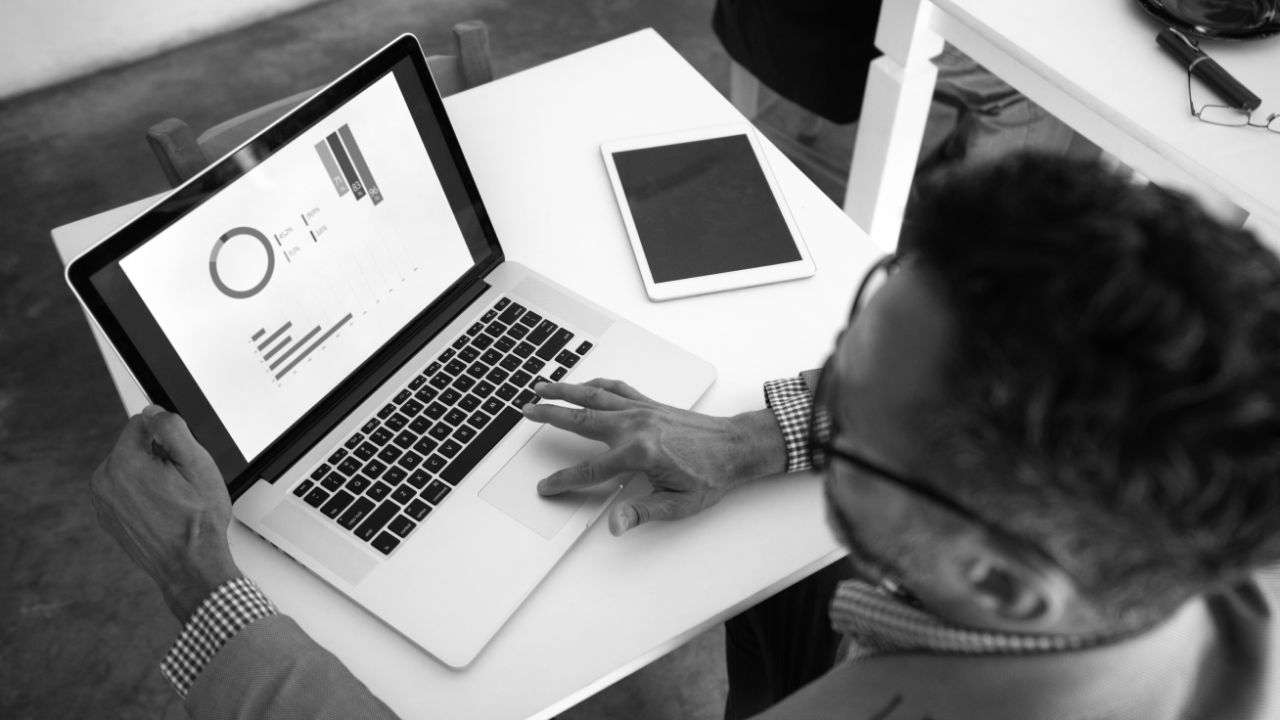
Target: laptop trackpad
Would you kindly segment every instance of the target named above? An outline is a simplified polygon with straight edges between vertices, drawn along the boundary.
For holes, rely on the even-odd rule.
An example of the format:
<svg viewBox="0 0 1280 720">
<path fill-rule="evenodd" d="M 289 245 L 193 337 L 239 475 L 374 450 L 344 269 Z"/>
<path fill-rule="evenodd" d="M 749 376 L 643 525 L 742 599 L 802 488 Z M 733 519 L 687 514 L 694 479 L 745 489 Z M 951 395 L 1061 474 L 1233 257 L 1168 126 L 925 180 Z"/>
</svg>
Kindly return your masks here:
<svg viewBox="0 0 1280 720">
<path fill-rule="evenodd" d="M 597 493 L 581 492 L 570 492 L 551 497 L 540 496 L 536 489 L 537 482 L 558 470 L 576 465 L 606 450 L 607 446 L 602 443 L 586 439 L 563 430 L 544 426 L 533 437 L 479 493 L 481 498 L 545 538 L 552 539 L 589 497 L 595 497 Z"/>
</svg>

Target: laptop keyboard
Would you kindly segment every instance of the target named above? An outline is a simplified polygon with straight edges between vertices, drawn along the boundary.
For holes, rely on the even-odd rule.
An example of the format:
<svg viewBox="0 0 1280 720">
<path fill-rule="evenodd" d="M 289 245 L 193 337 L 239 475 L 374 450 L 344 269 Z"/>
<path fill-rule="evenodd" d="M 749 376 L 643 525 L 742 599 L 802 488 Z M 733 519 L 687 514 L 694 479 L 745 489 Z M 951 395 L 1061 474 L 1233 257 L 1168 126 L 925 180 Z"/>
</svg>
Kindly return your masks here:
<svg viewBox="0 0 1280 720">
<path fill-rule="evenodd" d="M 291 491 L 349 533 L 388 555 L 405 540 L 523 417 L 520 407 L 539 400 L 532 388 L 537 381 L 561 380 L 593 346 L 589 341 L 573 342 L 575 334 L 504 296 L 432 360 Z"/>
</svg>

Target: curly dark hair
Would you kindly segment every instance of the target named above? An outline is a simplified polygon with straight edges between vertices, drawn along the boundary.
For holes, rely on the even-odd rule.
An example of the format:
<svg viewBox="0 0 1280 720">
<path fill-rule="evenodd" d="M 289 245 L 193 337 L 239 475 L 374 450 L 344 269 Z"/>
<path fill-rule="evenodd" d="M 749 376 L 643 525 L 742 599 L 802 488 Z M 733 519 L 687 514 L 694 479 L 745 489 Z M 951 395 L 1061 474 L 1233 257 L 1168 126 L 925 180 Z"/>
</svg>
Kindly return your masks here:
<svg viewBox="0 0 1280 720">
<path fill-rule="evenodd" d="M 957 340 L 949 356 L 947 409 L 933 418 L 930 436 L 962 480 L 954 492 L 1003 529 L 1038 544 L 1062 563 L 1092 599 L 1122 623 L 1156 622 L 1189 598 L 1280 560 L 1280 261 L 1247 231 L 1225 227 L 1185 196 L 1153 186 L 1136 186 L 1099 166 L 1034 155 L 1017 155 L 989 165 L 946 169 L 920 183 L 904 232 L 902 254 L 934 275 L 958 322 Z"/>
</svg>

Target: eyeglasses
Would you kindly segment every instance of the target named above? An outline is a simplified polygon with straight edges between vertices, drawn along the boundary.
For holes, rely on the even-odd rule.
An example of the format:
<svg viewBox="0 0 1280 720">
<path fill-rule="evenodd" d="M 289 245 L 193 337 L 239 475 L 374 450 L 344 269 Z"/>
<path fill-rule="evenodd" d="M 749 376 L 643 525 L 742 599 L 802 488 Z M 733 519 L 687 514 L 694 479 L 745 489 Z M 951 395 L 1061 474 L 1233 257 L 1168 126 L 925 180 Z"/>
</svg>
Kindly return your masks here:
<svg viewBox="0 0 1280 720">
<path fill-rule="evenodd" d="M 813 469 L 824 473 L 831 465 L 832 458 L 842 460 L 861 472 L 904 489 L 913 494 L 922 497 L 964 519 L 984 528 L 1014 547 L 1026 548 L 1071 577 L 1070 573 L 1048 553 L 1036 545 L 994 525 L 957 501 L 936 489 L 932 484 L 903 476 L 859 454 L 834 446 L 834 438 L 839 435 L 839 428 L 832 414 L 828 409 L 832 402 L 834 353 L 823 366 L 814 394 L 809 423 L 808 443 Z M 898 258 L 889 254 L 872 266 L 860 285 L 855 297 L 849 320 L 849 326 L 872 295 L 879 289 L 898 266 Z M 882 580 L 882 584 L 896 594 L 902 593 L 896 582 Z"/>
<path fill-rule="evenodd" d="M 1201 121 L 1217 125 L 1238 127 L 1247 126 L 1261 128 L 1280 134 L 1280 113 L 1274 113 L 1268 116 L 1266 122 L 1261 124 L 1252 122 L 1252 111 L 1241 108 L 1214 104 L 1205 104 L 1197 111 L 1192 93 L 1192 74 L 1189 68 L 1187 75 L 1188 85 L 1188 97 L 1192 115 Z"/>
</svg>

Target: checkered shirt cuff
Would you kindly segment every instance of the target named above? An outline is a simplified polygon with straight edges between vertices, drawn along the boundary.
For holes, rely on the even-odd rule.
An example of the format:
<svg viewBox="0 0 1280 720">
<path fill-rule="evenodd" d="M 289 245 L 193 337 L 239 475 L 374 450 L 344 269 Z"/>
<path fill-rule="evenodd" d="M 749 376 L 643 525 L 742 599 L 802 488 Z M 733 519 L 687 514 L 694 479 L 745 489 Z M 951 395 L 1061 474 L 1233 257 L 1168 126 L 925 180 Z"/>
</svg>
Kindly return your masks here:
<svg viewBox="0 0 1280 720">
<path fill-rule="evenodd" d="M 812 465 L 808 445 L 809 425 L 811 409 L 813 402 L 811 393 L 804 379 L 798 376 L 766 382 L 764 386 L 765 399 L 768 407 L 775 413 L 783 435 L 787 456 L 786 472 L 794 472 L 810 469 Z"/>
<path fill-rule="evenodd" d="M 184 628 L 160 666 L 161 672 L 180 696 L 185 698 L 193 682 L 218 651 L 240 630 L 258 619 L 277 614 L 276 608 L 251 580 L 242 577 L 227 582 L 206 598 Z"/>
</svg>

